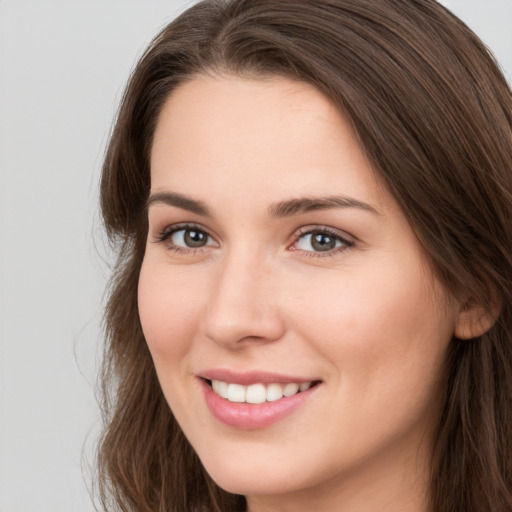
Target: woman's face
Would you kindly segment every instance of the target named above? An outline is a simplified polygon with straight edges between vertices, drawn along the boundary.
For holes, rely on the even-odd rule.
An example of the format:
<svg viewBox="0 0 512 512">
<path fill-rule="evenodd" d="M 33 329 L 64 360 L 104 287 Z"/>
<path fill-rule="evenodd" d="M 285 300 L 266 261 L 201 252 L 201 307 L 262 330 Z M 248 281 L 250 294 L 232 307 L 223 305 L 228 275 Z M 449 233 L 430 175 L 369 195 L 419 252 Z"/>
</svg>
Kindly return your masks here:
<svg viewBox="0 0 512 512">
<path fill-rule="evenodd" d="M 405 496 L 424 488 L 429 438 L 438 405 L 440 377 L 447 348 L 457 321 L 455 309 L 430 270 L 420 246 L 399 206 L 372 170 L 350 126 L 326 98 L 311 86 L 279 78 L 255 80 L 201 76 L 177 89 L 166 102 L 157 125 L 151 156 L 151 196 L 148 204 L 149 232 L 139 285 L 139 308 L 143 329 L 165 397 L 184 432 L 213 479 L 227 491 L 247 495 L 252 508 L 283 499 L 303 505 L 314 497 L 355 499 L 358 488 L 366 488 L 370 500 L 387 493 Z"/>
</svg>

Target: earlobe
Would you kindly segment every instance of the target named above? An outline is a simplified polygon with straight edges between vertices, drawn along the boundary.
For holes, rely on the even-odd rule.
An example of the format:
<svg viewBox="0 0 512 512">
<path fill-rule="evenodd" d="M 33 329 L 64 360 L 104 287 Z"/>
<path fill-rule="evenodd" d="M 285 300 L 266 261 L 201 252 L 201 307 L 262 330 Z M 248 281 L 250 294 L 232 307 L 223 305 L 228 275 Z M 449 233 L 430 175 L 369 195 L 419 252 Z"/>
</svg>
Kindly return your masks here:
<svg viewBox="0 0 512 512">
<path fill-rule="evenodd" d="M 496 321 L 501 311 L 501 299 L 493 300 L 491 304 L 485 307 L 480 303 L 476 303 L 473 301 L 468 302 L 462 307 L 456 322 L 454 333 L 455 338 L 465 340 L 478 337 L 490 330 Z"/>
</svg>

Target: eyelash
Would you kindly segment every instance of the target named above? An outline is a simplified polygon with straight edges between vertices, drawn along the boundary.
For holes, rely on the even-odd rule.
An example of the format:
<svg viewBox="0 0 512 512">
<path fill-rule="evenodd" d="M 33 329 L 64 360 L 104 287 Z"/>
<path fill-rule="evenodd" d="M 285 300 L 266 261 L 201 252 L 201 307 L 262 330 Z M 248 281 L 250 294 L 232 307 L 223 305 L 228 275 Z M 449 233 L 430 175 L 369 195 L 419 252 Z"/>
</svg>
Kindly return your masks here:
<svg viewBox="0 0 512 512">
<path fill-rule="evenodd" d="M 182 223 L 167 227 L 156 236 L 154 240 L 155 243 L 163 243 L 167 241 L 176 233 L 180 231 L 197 231 L 206 234 L 208 238 L 213 238 L 203 227 L 197 224 L 189 223 Z M 194 253 L 197 254 L 203 251 L 207 246 L 200 247 L 196 248 L 190 247 L 189 248 L 175 245 L 173 244 L 168 244 L 168 249 L 177 253 L 184 254 Z"/>
<path fill-rule="evenodd" d="M 332 257 L 353 247 L 355 242 L 339 232 L 331 228 L 318 225 L 299 229 L 293 238 L 293 242 L 289 246 L 289 250 L 300 251 L 307 257 Z M 326 235 L 341 243 L 341 246 L 325 251 L 309 251 L 297 249 L 291 249 L 292 246 L 296 244 L 303 238 L 314 233 Z M 214 239 L 201 225 L 190 223 L 183 223 L 170 226 L 161 231 L 154 239 L 154 243 L 163 243 L 167 241 L 176 233 L 180 231 L 197 231 L 205 234 L 209 239 Z M 196 248 L 190 247 L 188 248 L 172 244 L 168 244 L 167 248 L 172 251 L 181 254 L 200 253 L 212 245 L 207 245 Z"/>
<path fill-rule="evenodd" d="M 338 231 L 328 227 L 319 225 L 300 229 L 294 237 L 294 242 L 291 244 L 294 245 L 300 241 L 300 239 L 308 235 L 312 235 L 313 233 L 317 233 L 328 236 L 341 243 L 341 246 L 325 251 L 302 251 L 305 256 L 318 258 L 329 257 L 333 257 L 347 250 L 354 246 L 355 242 L 347 237 L 347 235 L 342 234 Z M 301 249 L 292 249 L 296 251 Z"/>
</svg>

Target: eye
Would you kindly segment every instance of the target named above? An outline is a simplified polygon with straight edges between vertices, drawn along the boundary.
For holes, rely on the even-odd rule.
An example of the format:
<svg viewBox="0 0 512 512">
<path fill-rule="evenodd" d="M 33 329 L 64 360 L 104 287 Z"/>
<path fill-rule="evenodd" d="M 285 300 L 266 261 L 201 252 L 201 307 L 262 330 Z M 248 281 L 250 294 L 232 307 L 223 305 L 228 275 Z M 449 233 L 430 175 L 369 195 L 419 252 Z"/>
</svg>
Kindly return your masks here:
<svg viewBox="0 0 512 512">
<path fill-rule="evenodd" d="M 344 250 L 354 245 L 354 242 L 346 237 L 327 228 L 316 228 L 305 231 L 301 231 L 290 249 L 313 253 L 325 253 L 330 255 L 339 250 Z"/>
<path fill-rule="evenodd" d="M 170 226 L 156 237 L 155 242 L 165 242 L 169 249 L 179 252 L 184 252 L 197 250 L 209 246 L 217 246 L 217 244 L 213 238 L 203 229 L 198 226 L 192 225 L 182 225 Z"/>
<path fill-rule="evenodd" d="M 194 228 L 188 228 L 186 229 L 180 229 L 172 233 L 168 238 L 168 239 L 173 245 L 181 247 L 194 248 L 199 248 L 208 245 L 208 242 L 211 240 L 208 234 L 198 229 Z"/>
</svg>

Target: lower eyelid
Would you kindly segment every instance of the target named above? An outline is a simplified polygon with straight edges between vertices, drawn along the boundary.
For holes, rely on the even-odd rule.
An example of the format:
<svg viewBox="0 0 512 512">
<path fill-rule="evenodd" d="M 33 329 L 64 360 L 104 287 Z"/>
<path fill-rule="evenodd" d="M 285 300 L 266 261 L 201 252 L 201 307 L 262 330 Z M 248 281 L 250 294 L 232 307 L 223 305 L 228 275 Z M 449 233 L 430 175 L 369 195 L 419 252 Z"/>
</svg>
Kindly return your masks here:
<svg viewBox="0 0 512 512">
<path fill-rule="evenodd" d="M 187 254 L 192 254 L 197 255 L 202 253 L 208 246 L 201 247 L 197 248 L 193 248 L 183 247 L 171 244 L 166 245 L 166 250 L 174 252 L 174 253 L 186 255 Z"/>
</svg>

